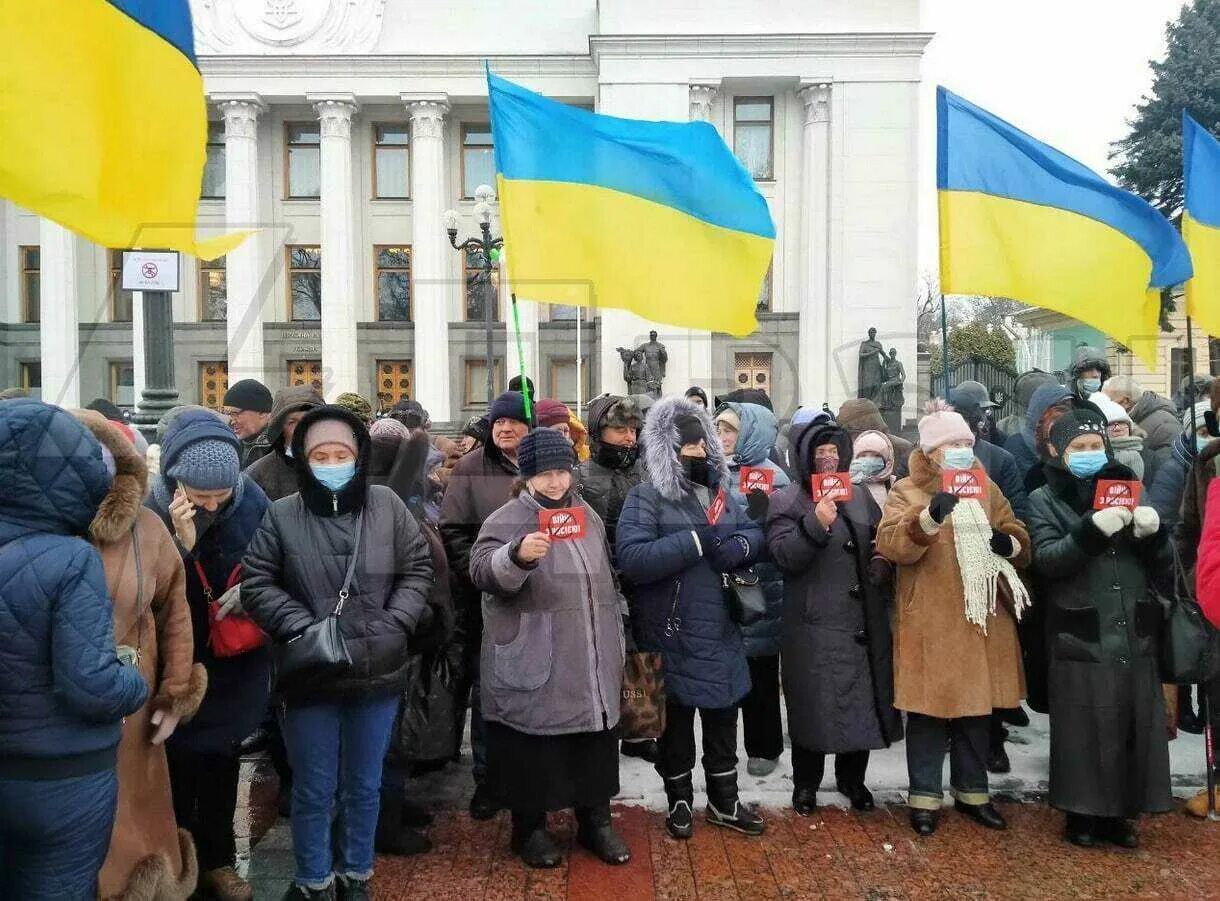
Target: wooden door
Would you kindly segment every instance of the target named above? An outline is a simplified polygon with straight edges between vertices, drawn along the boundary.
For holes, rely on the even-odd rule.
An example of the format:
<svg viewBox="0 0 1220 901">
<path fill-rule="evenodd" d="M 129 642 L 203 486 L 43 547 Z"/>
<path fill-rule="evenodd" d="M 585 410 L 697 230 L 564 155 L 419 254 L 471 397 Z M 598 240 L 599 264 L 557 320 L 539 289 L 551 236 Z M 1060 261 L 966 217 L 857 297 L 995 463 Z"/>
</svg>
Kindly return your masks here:
<svg viewBox="0 0 1220 901">
<path fill-rule="evenodd" d="M 322 364 L 320 360 L 292 360 L 287 363 L 289 387 L 310 385 L 321 394 L 323 389 L 322 372 Z"/>
<path fill-rule="evenodd" d="M 378 360 L 377 365 L 377 395 L 382 411 L 388 411 L 401 401 L 412 398 L 413 387 L 412 361 L 404 360 Z"/>
<path fill-rule="evenodd" d="M 772 371 L 772 353 L 735 353 L 735 367 L 734 388 L 751 388 L 762 389 L 770 395 Z"/>
<path fill-rule="evenodd" d="M 224 396 L 227 391 L 229 381 L 227 361 L 207 361 L 198 363 L 199 383 L 199 401 L 202 406 L 217 410 L 222 410 Z"/>
</svg>

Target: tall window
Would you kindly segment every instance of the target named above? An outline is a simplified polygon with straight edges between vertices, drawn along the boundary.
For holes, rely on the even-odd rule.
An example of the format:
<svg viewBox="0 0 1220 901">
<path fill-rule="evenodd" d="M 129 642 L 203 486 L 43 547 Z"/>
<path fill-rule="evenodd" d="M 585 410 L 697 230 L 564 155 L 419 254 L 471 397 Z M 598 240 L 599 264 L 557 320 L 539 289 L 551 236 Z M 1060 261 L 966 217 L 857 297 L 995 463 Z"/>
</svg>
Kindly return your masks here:
<svg viewBox="0 0 1220 901">
<path fill-rule="evenodd" d="M 479 250 L 467 252 L 465 259 L 465 279 L 466 295 L 465 312 L 467 321 L 483 321 L 485 317 L 485 306 L 490 299 L 492 306 L 492 317 L 497 318 L 499 289 L 499 268 L 493 268 L 490 274 L 490 286 L 483 266 L 484 254 Z"/>
<path fill-rule="evenodd" d="M 20 385 L 28 394 L 30 398 L 41 399 L 41 364 L 37 362 L 21 362 L 20 367 Z"/>
<path fill-rule="evenodd" d="M 463 181 L 463 198 L 473 198 L 478 187 L 485 184 L 494 190 L 496 186 L 492 134 L 490 126 L 486 123 L 476 124 L 466 123 L 462 127 Z"/>
<path fill-rule="evenodd" d="M 409 197 L 409 170 L 410 164 L 409 141 L 409 127 L 407 123 L 395 123 L 374 125 L 374 196 L 378 199 L 405 199 Z"/>
<path fill-rule="evenodd" d="M 109 297 L 111 316 L 111 322 L 130 322 L 132 318 L 133 292 L 122 290 L 122 260 L 123 250 L 109 250 Z"/>
<path fill-rule="evenodd" d="M 321 136 L 319 122 L 306 123 L 286 123 L 286 157 L 287 195 L 289 199 L 312 199 L 320 197 L 321 149 Z"/>
<path fill-rule="evenodd" d="M 223 122 L 208 121 L 206 157 L 202 180 L 201 199 L 223 199 L 225 195 L 226 164 L 225 127 Z"/>
<path fill-rule="evenodd" d="M 109 400 L 120 407 L 135 407 L 134 384 L 134 365 L 130 362 L 111 361 L 109 365 L 110 379 L 110 385 Z"/>
<path fill-rule="evenodd" d="M 381 321 L 411 321 L 411 265 L 410 248 L 406 246 L 376 246 L 375 251 L 375 266 L 377 301 L 377 318 Z"/>
<path fill-rule="evenodd" d="M 464 406 L 486 407 L 487 403 L 486 378 L 486 363 L 484 357 L 467 359 L 464 362 L 464 385 L 463 400 Z M 497 394 L 503 384 L 503 358 L 494 358 L 494 384 Z"/>
<path fill-rule="evenodd" d="M 20 293 L 22 308 L 22 321 L 28 323 L 36 323 L 40 321 L 40 247 L 36 245 L 27 245 L 18 248 L 21 271 Z"/>
<path fill-rule="evenodd" d="M 212 261 L 199 260 L 199 275 L 200 317 L 201 321 L 224 321 L 227 317 L 227 274 L 225 256 Z"/>
<path fill-rule="evenodd" d="M 550 362 L 548 392 L 546 396 L 557 399 L 574 407 L 577 399 L 577 378 L 575 357 L 551 357 Z M 580 378 L 582 399 L 587 402 L 590 396 L 590 370 L 588 357 L 582 357 Z"/>
<path fill-rule="evenodd" d="M 774 176 L 774 97 L 739 97 L 734 99 L 734 152 L 755 180 L 771 180 Z"/>
<path fill-rule="evenodd" d="M 290 314 L 293 321 L 320 321 L 322 298 L 321 257 L 320 246 L 287 246 L 289 277 Z"/>
</svg>

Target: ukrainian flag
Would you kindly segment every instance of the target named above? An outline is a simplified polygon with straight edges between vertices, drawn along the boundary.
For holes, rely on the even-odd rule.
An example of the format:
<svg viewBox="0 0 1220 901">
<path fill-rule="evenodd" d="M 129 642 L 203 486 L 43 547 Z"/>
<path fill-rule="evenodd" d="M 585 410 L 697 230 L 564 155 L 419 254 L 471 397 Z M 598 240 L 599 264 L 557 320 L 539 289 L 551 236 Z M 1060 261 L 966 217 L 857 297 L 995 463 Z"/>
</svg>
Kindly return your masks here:
<svg viewBox="0 0 1220 901">
<path fill-rule="evenodd" d="M 1184 282 L 1192 274 L 1190 256 L 1177 231 L 1161 214 L 1136 195 L 1117 188 L 1085 166 L 941 87 L 938 91 L 938 173 L 941 287 L 944 293 L 1003 296 L 1068 315 L 1103 331 L 1155 368 L 1160 288 Z"/>
<path fill-rule="evenodd" d="M 1194 265 L 1194 276 L 1186 284 L 1186 312 L 1211 335 L 1220 335 L 1220 142 L 1183 111 L 1183 149 L 1184 205 L 1181 224 L 1183 238 L 1190 251 Z"/>
<path fill-rule="evenodd" d="M 195 61 L 192 23 L 187 0 L 0 0 L 0 195 L 106 247 L 170 248 L 212 259 L 240 244 L 243 234 L 197 243 L 194 230 L 206 147 L 206 112 L 202 78 Z"/>
<path fill-rule="evenodd" d="M 708 122 L 651 122 L 600 115 L 548 99 L 488 73 L 488 81 L 500 207 L 510 278 L 515 288 L 536 301 L 627 309 L 652 321 L 742 336 L 755 330 L 758 294 L 772 257 L 775 232 L 767 205 L 750 177 Z"/>
</svg>

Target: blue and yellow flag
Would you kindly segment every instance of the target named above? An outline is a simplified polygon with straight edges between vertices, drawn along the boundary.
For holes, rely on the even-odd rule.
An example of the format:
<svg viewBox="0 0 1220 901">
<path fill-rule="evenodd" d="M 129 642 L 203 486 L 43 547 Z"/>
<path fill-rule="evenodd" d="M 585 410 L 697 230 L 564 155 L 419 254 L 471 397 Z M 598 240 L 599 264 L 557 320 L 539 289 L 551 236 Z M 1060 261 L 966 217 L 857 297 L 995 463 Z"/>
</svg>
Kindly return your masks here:
<svg viewBox="0 0 1220 901">
<path fill-rule="evenodd" d="M 1148 365 L 1155 369 L 1160 288 L 1184 282 L 1192 273 L 1189 253 L 1174 227 L 1142 198 L 1116 187 L 1080 163 L 941 87 L 938 91 L 938 174 L 941 288 L 945 293 L 1002 296 L 1061 313 L 1093 326 L 1127 346 Z"/>
<path fill-rule="evenodd" d="M 767 203 L 711 124 L 640 121 L 601 115 L 556 102 L 490 74 L 488 80 L 500 206 L 509 275 L 515 289 L 528 298 L 544 302 L 622 308 L 661 323 L 744 335 L 753 332 L 759 291 L 772 257 L 775 233 Z"/>
<path fill-rule="evenodd" d="M 1186 312 L 1210 335 L 1220 335 L 1220 142 L 1184 111 L 1183 116 L 1183 151 L 1184 207 L 1181 224 L 1183 238 L 1190 251 L 1195 274 L 1186 284 Z"/>
<path fill-rule="evenodd" d="M 212 259 L 237 246 L 245 235 L 233 235 L 197 242 L 195 224 L 205 157 L 207 119 L 202 79 L 195 60 L 189 0 L 1 0 L 0 5 L 0 195 L 107 248 L 169 248 Z"/>
</svg>

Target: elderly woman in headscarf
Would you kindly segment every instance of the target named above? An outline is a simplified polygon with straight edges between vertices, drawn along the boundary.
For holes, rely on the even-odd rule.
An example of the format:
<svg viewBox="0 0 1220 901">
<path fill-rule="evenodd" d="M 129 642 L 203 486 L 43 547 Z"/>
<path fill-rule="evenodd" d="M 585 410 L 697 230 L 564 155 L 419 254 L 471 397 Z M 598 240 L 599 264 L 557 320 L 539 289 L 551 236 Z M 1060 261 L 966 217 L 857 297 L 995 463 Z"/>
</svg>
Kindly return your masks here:
<svg viewBox="0 0 1220 901">
<path fill-rule="evenodd" d="M 853 442 L 853 454 L 850 470 L 853 484 L 862 486 L 866 495 L 878 509 L 883 509 L 896 479 L 894 475 L 895 457 L 894 447 L 888 436 L 880 431 L 870 430 L 860 434 Z"/>
</svg>

